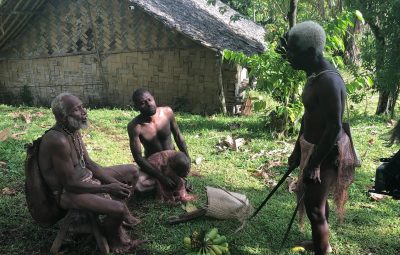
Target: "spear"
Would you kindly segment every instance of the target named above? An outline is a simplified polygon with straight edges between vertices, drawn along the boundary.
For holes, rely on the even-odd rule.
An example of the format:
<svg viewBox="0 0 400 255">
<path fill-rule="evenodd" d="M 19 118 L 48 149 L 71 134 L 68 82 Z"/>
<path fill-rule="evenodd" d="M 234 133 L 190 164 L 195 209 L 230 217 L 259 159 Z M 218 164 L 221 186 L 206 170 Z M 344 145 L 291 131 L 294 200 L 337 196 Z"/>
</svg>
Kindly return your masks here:
<svg viewBox="0 0 400 255">
<path fill-rule="evenodd" d="M 260 205 L 254 212 L 250 218 L 251 219 L 255 217 L 258 213 L 265 205 L 267 202 L 273 195 L 276 191 L 283 183 L 295 168 L 296 167 L 289 167 L 288 169 L 277 184 L 271 191 L 268 195 Z"/>
</svg>

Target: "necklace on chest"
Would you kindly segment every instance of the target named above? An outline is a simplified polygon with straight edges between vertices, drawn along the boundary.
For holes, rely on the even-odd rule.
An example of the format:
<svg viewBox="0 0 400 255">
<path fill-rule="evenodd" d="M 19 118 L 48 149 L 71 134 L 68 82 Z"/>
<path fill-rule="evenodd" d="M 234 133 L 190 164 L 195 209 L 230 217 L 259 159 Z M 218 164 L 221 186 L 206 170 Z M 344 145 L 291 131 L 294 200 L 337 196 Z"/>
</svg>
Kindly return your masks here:
<svg viewBox="0 0 400 255">
<path fill-rule="evenodd" d="M 69 130 L 64 127 L 63 126 L 63 131 L 69 136 L 71 137 L 74 147 L 75 150 L 77 154 L 79 163 L 81 167 L 82 168 L 86 168 L 86 164 L 84 158 L 83 146 L 80 138 L 77 132 L 76 134 L 70 132 Z"/>
</svg>

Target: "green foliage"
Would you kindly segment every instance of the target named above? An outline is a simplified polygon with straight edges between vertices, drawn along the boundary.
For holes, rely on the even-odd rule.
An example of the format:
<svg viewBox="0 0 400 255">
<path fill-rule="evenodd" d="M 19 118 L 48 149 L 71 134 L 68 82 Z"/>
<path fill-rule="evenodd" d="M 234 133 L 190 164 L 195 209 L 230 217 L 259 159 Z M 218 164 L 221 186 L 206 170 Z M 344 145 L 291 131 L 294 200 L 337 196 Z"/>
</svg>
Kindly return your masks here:
<svg viewBox="0 0 400 255">
<path fill-rule="evenodd" d="M 367 68 L 375 72 L 375 87 L 381 92 L 390 92 L 392 98 L 396 99 L 399 90 L 400 82 L 400 73 L 399 69 L 400 63 L 400 36 L 399 38 L 400 30 L 400 0 L 385 1 L 365 0 L 355 0 L 353 1 L 348 1 L 347 4 L 350 8 L 361 10 L 362 13 L 366 22 L 369 26 L 374 36 L 373 40 L 367 37 L 367 43 L 363 43 L 363 51 L 362 55 L 365 61 Z M 375 60 L 371 62 L 371 56 L 374 56 Z M 371 49 L 373 45 L 375 48 Z"/>
<path fill-rule="evenodd" d="M 225 50 L 223 54 L 224 59 L 242 65 L 250 70 L 249 76 L 257 78 L 257 89 L 268 93 L 271 95 L 272 99 L 279 103 L 271 117 L 280 121 L 272 122 L 279 124 L 273 124 L 274 128 L 278 131 L 287 133 L 301 116 L 302 111 L 298 111 L 300 103 L 299 103 L 298 99 L 305 82 L 305 77 L 303 72 L 299 72 L 292 69 L 286 60 L 279 54 L 273 50 L 270 50 L 260 55 L 255 55 L 248 57 L 244 54 L 240 52 L 236 52 Z M 254 110 L 265 110 L 266 104 L 259 97 L 254 104 Z M 275 48 L 274 44 L 270 47 Z"/>
<path fill-rule="evenodd" d="M 265 184 L 276 181 L 283 175 L 286 167 L 285 161 L 293 148 L 295 136 L 278 139 L 265 128 L 260 115 L 245 117 L 229 116 L 214 116 L 206 117 L 197 115 L 177 114 L 177 121 L 184 136 L 192 159 L 203 157 L 202 163 L 192 165 L 192 171 L 201 175 L 187 177 L 194 187 L 194 194 L 200 198 L 192 203 L 199 207 L 206 203 L 205 186 L 222 187 L 227 190 L 245 194 L 254 207 L 258 206 L 273 186 Z M 392 155 L 399 148 L 388 148 L 382 135 L 390 130 L 385 118 L 373 116 L 370 109 L 367 115 L 351 112 L 352 133 L 356 147 L 362 156 L 363 166 L 357 170 L 355 181 L 349 191 L 349 201 L 346 205 L 347 211 L 345 222 L 339 225 L 332 207 L 330 216 L 330 242 L 336 254 L 352 255 L 369 254 L 380 255 L 399 254 L 398 238 L 400 234 L 398 202 L 387 198 L 377 202 L 370 201 L 364 192 L 371 186 L 379 157 Z M 267 206 L 238 233 L 233 232 L 241 225 L 235 220 L 217 220 L 205 217 L 177 225 L 166 224 L 168 217 L 184 213 L 181 207 L 159 203 L 152 197 L 136 197 L 129 201 L 128 205 L 133 214 L 141 219 L 142 223 L 127 232 L 133 237 L 152 240 L 129 254 L 144 254 L 163 255 L 170 254 L 183 255 L 186 251 L 182 246 L 182 239 L 196 229 L 210 229 L 215 227 L 226 236 L 232 255 L 276 255 L 287 225 L 296 204 L 295 195 L 287 191 L 287 186 L 283 185 L 270 200 Z M 27 209 L 24 192 L 24 178 L 23 167 L 25 155 L 24 144 L 31 141 L 39 136 L 55 122 L 50 109 L 41 108 L 0 106 L 0 131 L 11 127 L 11 133 L 27 132 L 16 140 L 10 137 L 0 144 L 0 185 L 0 202 L 0 254 L 47 254 L 59 228 L 59 225 L 48 228 L 41 228 L 34 223 Z M 132 111 L 113 109 L 89 109 L 88 114 L 91 125 L 84 133 L 84 141 L 93 160 L 103 166 L 131 163 L 132 159 L 125 125 L 138 113 Z M 63 244 L 61 253 L 67 254 L 98 254 L 95 239 L 86 234 L 69 235 L 68 241 Z M 295 255 L 289 250 L 300 241 L 311 239 L 311 228 L 306 219 L 306 229 L 302 233 L 295 222 L 281 255 Z M 238 151 L 228 150 L 219 153 L 214 146 L 227 135 L 237 138 L 242 137 L 248 142 Z M 32 115 L 32 122 L 28 125 L 19 117 L 13 117 L 18 112 Z M 266 178 L 257 175 L 259 169 L 265 169 Z M 11 194 L 4 192 L 5 188 L 10 188 Z M 361 108 L 356 104 L 355 109 Z"/>
<path fill-rule="evenodd" d="M 356 103 L 360 103 L 367 95 L 372 89 L 373 87 L 373 79 L 369 76 L 366 74 L 360 74 L 360 76 L 355 77 L 351 82 L 347 83 L 346 89 L 349 96 L 350 100 Z"/>
</svg>

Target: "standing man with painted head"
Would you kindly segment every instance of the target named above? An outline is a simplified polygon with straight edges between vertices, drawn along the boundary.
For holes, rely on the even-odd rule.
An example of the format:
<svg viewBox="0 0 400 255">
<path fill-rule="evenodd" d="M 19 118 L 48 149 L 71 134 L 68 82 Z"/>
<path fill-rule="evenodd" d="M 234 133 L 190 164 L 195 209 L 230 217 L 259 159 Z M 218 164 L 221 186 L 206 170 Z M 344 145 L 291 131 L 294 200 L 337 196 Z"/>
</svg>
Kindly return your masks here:
<svg viewBox="0 0 400 255">
<path fill-rule="evenodd" d="M 342 127 L 342 119 L 345 107 L 346 97 L 346 89 L 343 80 L 338 72 L 323 56 L 326 37 L 323 29 L 318 23 L 307 21 L 294 26 L 288 33 L 286 53 L 288 61 L 294 69 L 305 71 L 308 77 L 302 96 L 304 107 L 301 128 L 294 150 L 288 160 L 289 167 L 294 168 L 299 166 L 301 171 L 301 178 L 297 189 L 299 202 L 303 197 L 306 213 L 312 226 L 312 242 L 301 242 L 306 249 L 314 250 L 315 254 L 321 255 L 326 254 L 332 250 L 329 241 L 329 228 L 328 224 L 329 208 L 327 199 L 330 191 L 334 190 L 334 197 L 340 219 L 343 215 L 344 205 L 347 199 L 347 190 L 352 181 L 354 173 L 354 154 L 352 154 L 350 139 Z"/>
<path fill-rule="evenodd" d="M 38 161 L 41 172 L 46 183 L 52 192 L 58 206 L 64 209 L 78 209 L 106 215 L 102 225 L 111 249 L 115 253 L 125 252 L 137 246 L 142 241 L 131 239 L 123 228 L 122 224 L 133 226 L 139 221 L 131 215 L 124 201 L 130 197 L 138 177 L 138 169 L 133 165 L 123 165 L 108 167 L 101 167 L 90 158 L 83 142 L 80 130 L 87 127 L 87 113 L 80 100 L 74 95 L 67 93 L 61 93 L 52 102 L 51 107 L 57 123 L 43 136 L 39 149 Z"/>
<path fill-rule="evenodd" d="M 170 107 L 157 107 L 155 100 L 151 93 L 147 89 L 139 88 L 133 92 L 132 98 L 135 109 L 141 112 L 127 126 L 130 142 L 130 146 L 133 157 L 140 168 L 139 179 L 136 189 L 139 191 L 147 191 L 155 189 L 157 181 L 169 189 L 174 189 L 179 185 L 175 181 L 161 171 L 150 164 L 147 158 L 156 153 L 168 150 L 174 150 L 174 146 L 171 135 L 173 135 L 174 139 L 179 150 L 185 154 L 190 160 L 186 144 L 177 124 L 174 113 Z M 142 145 L 144 149 L 144 155 L 142 155 Z"/>
</svg>

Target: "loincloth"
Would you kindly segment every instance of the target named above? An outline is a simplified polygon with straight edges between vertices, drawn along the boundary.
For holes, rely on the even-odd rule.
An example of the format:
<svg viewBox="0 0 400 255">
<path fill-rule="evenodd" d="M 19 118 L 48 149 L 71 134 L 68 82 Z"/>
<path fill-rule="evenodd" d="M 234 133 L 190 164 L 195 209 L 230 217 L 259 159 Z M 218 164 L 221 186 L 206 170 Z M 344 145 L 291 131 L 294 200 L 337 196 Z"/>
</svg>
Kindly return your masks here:
<svg viewBox="0 0 400 255">
<path fill-rule="evenodd" d="M 346 133 L 342 130 L 339 139 L 322 163 L 329 163 L 334 166 L 337 173 L 336 179 L 330 188 L 333 192 L 333 195 L 336 206 L 336 211 L 339 217 L 342 222 L 344 214 L 344 204 L 346 203 L 348 194 L 348 188 L 353 180 L 355 171 L 356 159 L 352 149 L 350 140 Z M 305 167 L 306 167 L 315 148 L 315 144 L 312 144 L 305 140 L 301 135 L 300 140 L 301 156 L 299 177 L 296 190 L 298 200 L 302 197 L 306 185 L 303 183 L 304 171 Z M 304 203 L 302 203 L 299 208 L 300 224 L 303 224 L 304 210 Z M 319 170 L 324 172 L 324 169 Z"/>
<path fill-rule="evenodd" d="M 139 176 L 136 188 L 138 191 L 143 192 L 154 190 L 156 190 L 156 194 L 157 198 L 162 202 L 171 202 L 173 203 L 181 201 L 187 201 L 192 199 L 192 196 L 188 195 L 186 190 L 185 183 L 182 177 L 177 178 L 179 181 L 175 189 L 171 190 L 167 188 L 157 179 L 150 176 L 142 171 L 139 171 Z M 156 169 L 163 172 L 163 169 L 168 165 L 169 159 L 177 154 L 178 152 L 174 150 L 167 150 L 152 154 L 152 155 L 147 158 L 148 162 Z"/>
</svg>

